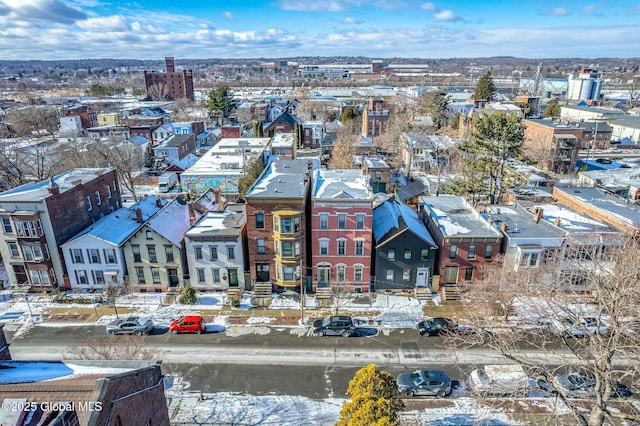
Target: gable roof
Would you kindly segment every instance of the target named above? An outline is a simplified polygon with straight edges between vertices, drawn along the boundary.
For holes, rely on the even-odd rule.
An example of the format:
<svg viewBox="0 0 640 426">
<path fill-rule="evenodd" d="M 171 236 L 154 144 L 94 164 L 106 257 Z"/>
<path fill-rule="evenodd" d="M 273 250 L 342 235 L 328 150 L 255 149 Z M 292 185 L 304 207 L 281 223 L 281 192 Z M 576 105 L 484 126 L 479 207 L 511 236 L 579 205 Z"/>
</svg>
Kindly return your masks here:
<svg viewBox="0 0 640 426">
<path fill-rule="evenodd" d="M 419 196 L 428 193 L 428 189 L 420 179 L 415 181 L 401 187 L 396 190 L 396 195 L 399 200 L 403 202 L 411 198 Z"/>
<path fill-rule="evenodd" d="M 302 120 L 287 110 L 282 113 L 271 122 L 265 124 L 263 129 L 268 129 L 273 123 L 278 122 L 285 122 L 289 124 L 293 127 L 295 123 L 296 124 L 302 125 Z"/>
<path fill-rule="evenodd" d="M 411 232 L 417 236 L 430 246 L 437 247 L 436 243 L 428 231 L 426 227 L 418 217 L 417 212 L 393 197 L 390 197 L 385 201 L 373 209 L 373 232 L 376 245 L 380 245 L 395 236 L 403 232 Z"/>
<path fill-rule="evenodd" d="M 185 232 L 189 229 L 190 225 L 189 208 L 187 204 L 183 199 L 178 197 L 173 200 L 155 215 L 147 224 L 148 227 L 162 236 L 178 247 L 181 247 L 181 243 L 184 237 Z M 197 219 L 201 216 L 196 210 L 195 212 Z"/>
</svg>

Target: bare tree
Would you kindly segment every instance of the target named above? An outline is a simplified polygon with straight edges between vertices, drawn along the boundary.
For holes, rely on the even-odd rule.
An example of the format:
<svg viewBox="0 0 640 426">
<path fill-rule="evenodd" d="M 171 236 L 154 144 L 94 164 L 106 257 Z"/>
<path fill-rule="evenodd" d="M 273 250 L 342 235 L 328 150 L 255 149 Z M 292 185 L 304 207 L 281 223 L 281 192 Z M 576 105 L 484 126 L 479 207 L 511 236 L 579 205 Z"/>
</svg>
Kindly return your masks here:
<svg viewBox="0 0 640 426">
<path fill-rule="evenodd" d="M 168 92 L 165 84 L 157 83 L 148 87 L 147 91 L 147 95 L 154 101 L 159 101 L 166 100 L 168 96 Z"/>
<path fill-rule="evenodd" d="M 18 136 L 28 137 L 52 135 L 56 133 L 58 129 L 59 121 L 58 111 L 54 108 L 38 105 L 30 105 L 24 108 L 11 110 L 7 113 L 7 120 Z"/>
<path fill-rule="evenodd" d="M 331 153 L 330 166 L 334 169 L 349 169 L 354 168 L 354 163 L 353 158 L 356 153 L 354 143 L 356 132 L 355 126 L 356 124 L 354 120 L 348 120 L 339 131 L 336 139 L 333 143 L 333 149 Z"/>
<path fill-rule="evenodd" d="M 118 141 L 113 139 L 109 139 L 105 141 L 99 141 L 92 145 L 91 149 L 95 151 L 100 157 L 106 166 L 114 167 L 116 170 L 122 185 L 130 191 L 135 202 L 137 202 L 138 198 L 134 184 L 137 176 L 138 176 L 144 163 L 144 152 L 140 146 L 126 141 Z"/>
<path fill-rule="evenodd" d="M 578 424 L 588 426 L 602 425 L 606 418 L 625 418 L 640 422 L 640 416 L 629 409 L 612 404 L 615 383 L 639 374 L 640 337 L 629 328 L 639 317 L 637 307 L 640 302 L 640 270 L 637 266 L 637 260 L 640 256 L 640 243 L 636 238 L 628 237 L 617 247 L 599 242 L 592 244 L 569 243 L 556 261 L 537 271 L 520 268 L 515 272 L 513 264 L 501 263 L 481 282 L 473 283 L 465 297 L 474 309 L 469 309 L 470 325 L 478 332 L 468 335 L 451 337 L 454 342 L 460 339 L 494 349 L 512 361 L 540 372 L 550 379 L 561 372 L 566 373 L 568 368 L 588 372 L 595 380 L 588 406 L 573 398 L 570 392 L 552 382 L 557 395 L 571 410 Z M 575 338 L 571 330 L 563 328 L 567 320 L 579 325 L 588 337 Z M 569 366 L 552 366 L 549 357 L 566 360 Z M 531 356 L 531 352 L 523 351 L 523 345 L 533 348 L 545 356 Z M 593 330 L 587 330 L 583 323 L 585 317 L 594 322 Z"/>
<path fill-rule="evenodd" d="M 523 154 L 528 158 L 536 162 L 537 165 L 540 169 L 550 171 L 554 162 L 555 150 L 540 140 L 539 134 L 535 139 L 529 141 L 522 146 Z"/>
<path fill-rule="evenodd" d="M 145 346 L 145 336 L 123 335 L 125 336 L 95 337 L 87 337 L 82 344 L 69 347 L 66 352 L 64 358 L 69 359 L 94 360 L 149 360 L 157 358 L 154 352 L 151 348 Z"/>
</svg>

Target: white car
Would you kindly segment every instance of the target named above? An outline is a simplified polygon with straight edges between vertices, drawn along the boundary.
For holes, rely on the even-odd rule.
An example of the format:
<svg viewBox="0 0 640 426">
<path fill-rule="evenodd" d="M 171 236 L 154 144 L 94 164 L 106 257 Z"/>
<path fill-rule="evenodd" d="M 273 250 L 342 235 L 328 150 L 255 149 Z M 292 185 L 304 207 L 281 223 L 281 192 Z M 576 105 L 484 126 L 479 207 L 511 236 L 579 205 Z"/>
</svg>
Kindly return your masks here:
<svg viewBox="0 0 640 426">
<path fill-rule="evenodd" d="M 596 334 L 604 335 L 608 334 L 609 329 L 602 319 L 599 322 L 597 317 L 579 317 L 577 318 L 566 317 L 562 318 L 556 318 L 552 319 L 549 325 L 551 331 L 556 334 L 562 337 L 586 337 L 590 335 Z"/>
</svg>

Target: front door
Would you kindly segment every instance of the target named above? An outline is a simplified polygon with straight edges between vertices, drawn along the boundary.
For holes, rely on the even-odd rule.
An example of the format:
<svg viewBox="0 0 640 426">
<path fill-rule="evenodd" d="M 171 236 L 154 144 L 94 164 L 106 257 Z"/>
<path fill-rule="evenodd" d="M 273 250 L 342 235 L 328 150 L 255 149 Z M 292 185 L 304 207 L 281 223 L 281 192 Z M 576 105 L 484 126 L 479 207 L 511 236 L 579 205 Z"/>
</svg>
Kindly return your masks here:
<svg viewBox="0 0 640 426">
<path fill-rule="evenodd" d="M 256 281 L 259 282 L 270 282 L 269 264 L 270 263 L 256 263 Z"/>
<path fill-rule="evenodd" d="M 416 288 L 427 288 L 429 283 L 429 268 L 417 268 L 416 279 Z"/>
<path fill-rule="evenodd" d="M 322 265 L 324 266 L 318 266 L 318 275 L 317 273 L 318 281 L 318 287 L 328 287 L 329 285 L 331 268 L 330 266 L 326 266 Z"/>
<path fill-rule="evenodd" d="M 169 286 L 170 287 L 177 287 L 179 284 L 178 274 L 177 269 L 172 268 L 168 268 L 167 271 Z"/>
<path fill-rule="evenodd" d="M 238 287 L 238 274 L 237 269 L 228 269 L 229 285 L 230 289 L 232 287 Z"/>
</svg>

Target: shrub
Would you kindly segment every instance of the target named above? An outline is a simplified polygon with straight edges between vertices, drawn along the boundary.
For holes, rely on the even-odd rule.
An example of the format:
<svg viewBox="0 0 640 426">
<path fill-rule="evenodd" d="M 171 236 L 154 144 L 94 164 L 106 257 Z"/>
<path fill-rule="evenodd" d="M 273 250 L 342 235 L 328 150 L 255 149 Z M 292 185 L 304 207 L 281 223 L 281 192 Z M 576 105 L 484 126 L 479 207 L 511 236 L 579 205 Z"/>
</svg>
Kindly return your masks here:
<svg viewBox="0 0 640 426">
<path fill-rule="evenodd" d="M 188 286 L 183 288 L 180 295 L 178 300 L 180 304 L 187 304 L 192 305 L 196 303 L 196 290 L 192 287 Z"/>
</svg>

